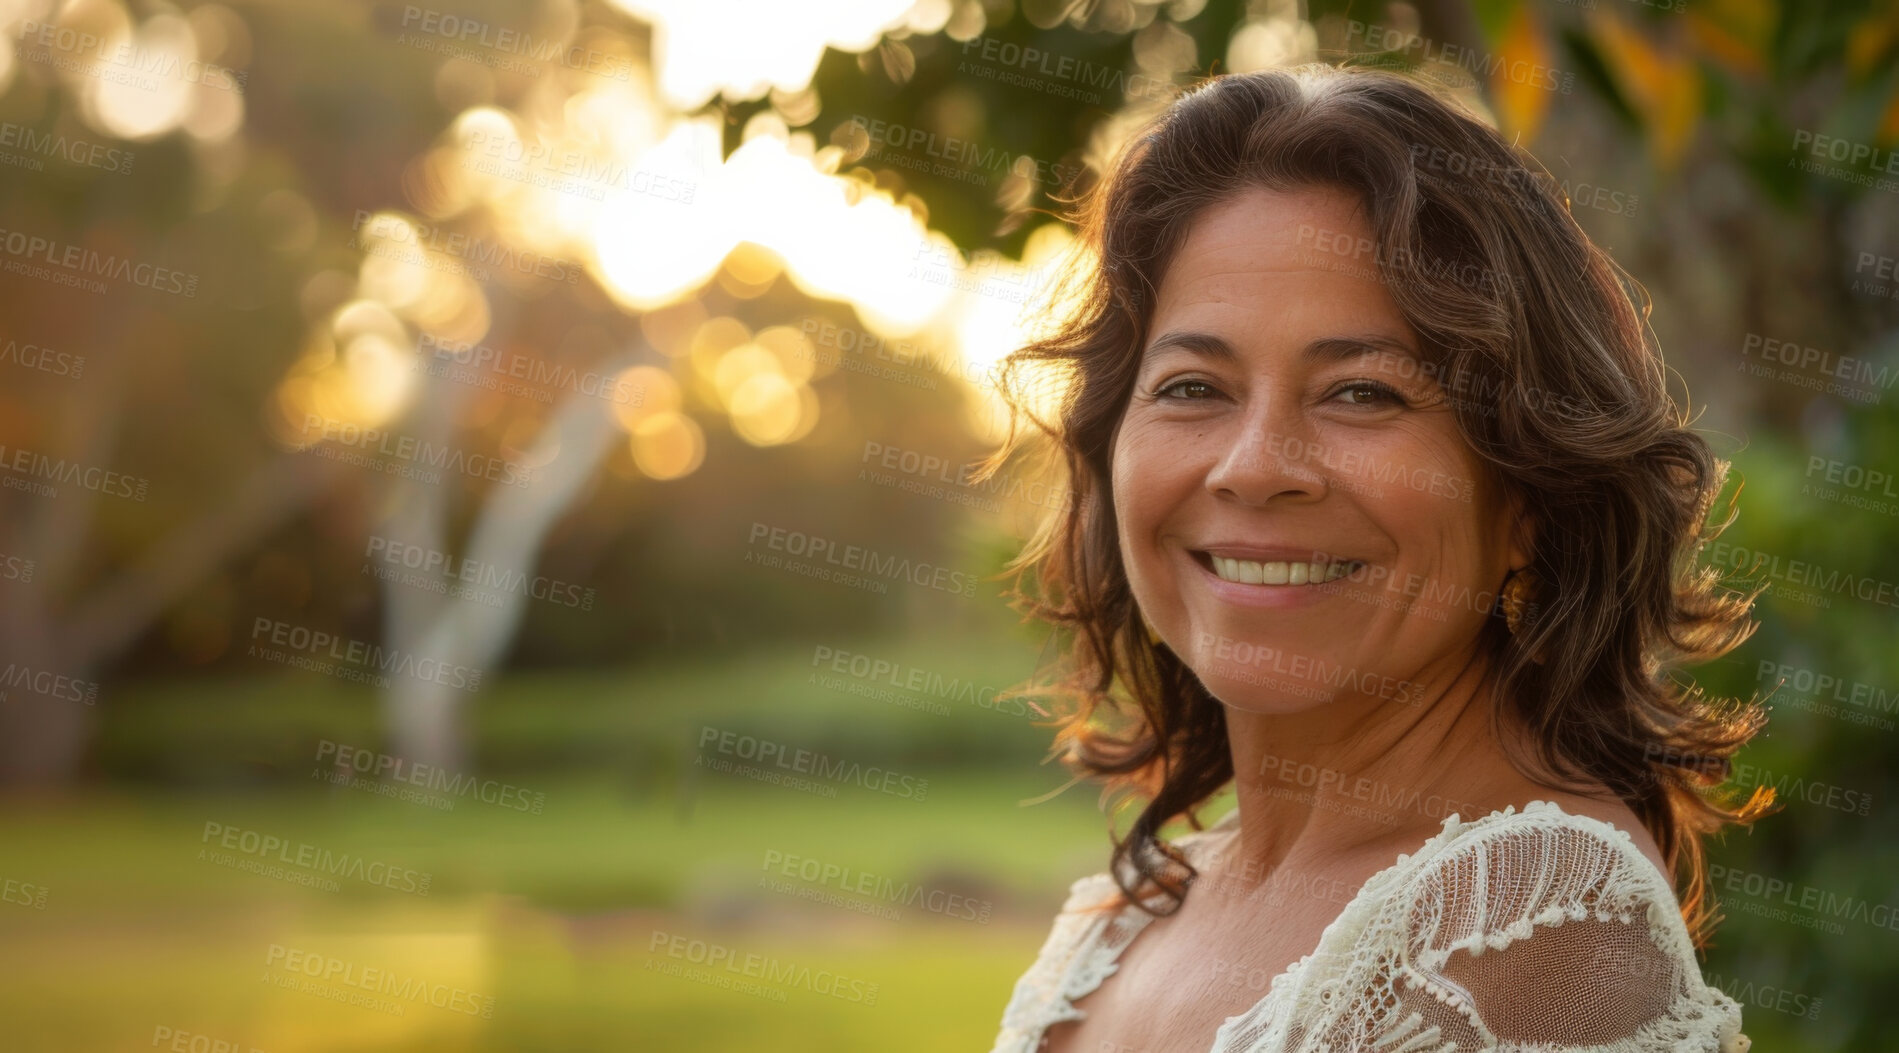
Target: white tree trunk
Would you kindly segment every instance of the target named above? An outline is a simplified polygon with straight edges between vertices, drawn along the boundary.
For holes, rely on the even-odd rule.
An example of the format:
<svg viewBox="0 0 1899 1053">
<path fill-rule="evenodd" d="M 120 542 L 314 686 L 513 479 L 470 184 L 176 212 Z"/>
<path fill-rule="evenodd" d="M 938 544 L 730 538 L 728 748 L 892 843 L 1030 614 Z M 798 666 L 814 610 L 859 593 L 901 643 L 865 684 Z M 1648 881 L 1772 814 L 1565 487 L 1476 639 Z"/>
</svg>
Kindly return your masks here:
<svg viewBox="0 0 1899 1053">
<path fill-rule="evenodd" d="M 534 578 L 541 545 L 555 521 L 566 512 L 612 446 L 625 436 L 605 399 L 574 393 L 557 406 L 529 451 L 529 462 L 537 466 L 525 486 L 495 485 L 487 493 L 456 563 L 470 562 L 509 577 Z M 503 590 L 499 606 L 450 597 L 385 577 L 385 647 L 410 655 L 479 670 L 485 686 L 506 654 L 530 598 L 524 590 Z M 473 692 L 416 676 L 393 676 L 384 694 L 384 714 L 394 753 L 412 761 L 463 771 L 468 757 L 462 717 Z M 390 517 L 382 528 L 390 542 L 419 546 L 430 552 L 448 553 L 447 479 L 436 485 L 407 480 L 398 483 Z M 448 382 L 437 380 L 415 417 L 427 441 L 445 443 L 457 396 L 439 389 Z M 630 353 L 601 367 L 609 377 L 649 356 Z M 458 581 L 444 572 L 438 576 L 445 585 Z"/>
</svg>

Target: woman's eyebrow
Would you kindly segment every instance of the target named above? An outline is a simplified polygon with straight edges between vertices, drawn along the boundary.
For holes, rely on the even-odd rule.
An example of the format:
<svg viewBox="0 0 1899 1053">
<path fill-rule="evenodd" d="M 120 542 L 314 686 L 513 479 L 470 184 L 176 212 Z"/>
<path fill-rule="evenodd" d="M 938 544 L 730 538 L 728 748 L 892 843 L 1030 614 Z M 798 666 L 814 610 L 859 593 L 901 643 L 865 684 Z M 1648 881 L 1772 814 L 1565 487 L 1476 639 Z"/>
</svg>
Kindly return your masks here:
<svg viewBox="0 0 1899 1053">
<path fill-rule="evenodd" d="M 1300 353 L 1304 359 L 1326 362 L 1337 362 L 1373 354 L 1388 353 L 1415 358 L 1420 354 L 1406 341 L 1392 335 L 1368 334 L 1319 338 L 1307 344 Z M 1203 332 L 1174 330 L 1163 334 L 1150 343 L 1143 353 L 1143 358 L 1152 357 L 1164 351 L 1177 349 L 1227 362 L 1237 361 L 1240 353 L 1222 337 Z"/>
</svg>

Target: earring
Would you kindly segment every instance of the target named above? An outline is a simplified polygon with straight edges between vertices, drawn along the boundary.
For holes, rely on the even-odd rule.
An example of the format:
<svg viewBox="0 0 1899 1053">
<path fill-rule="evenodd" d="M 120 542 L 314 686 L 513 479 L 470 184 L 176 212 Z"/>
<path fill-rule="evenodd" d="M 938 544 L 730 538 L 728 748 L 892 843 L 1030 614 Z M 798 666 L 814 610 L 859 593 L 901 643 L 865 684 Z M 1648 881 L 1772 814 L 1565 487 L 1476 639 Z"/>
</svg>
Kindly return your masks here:
<svg viewBox="0 0 1899 1053">
<path fill-rule="evenodd" d="M 1533 597 L 1538 580 L 1532 571 L 1524 568 L 1510 572 L 1500 590 L 1499 599 L 1508 629 L 1513 635 L 1519 632 L 1527 609 Z"/>
<path fill-rule="evenodd" d="M 1147 620 L 1144 613 L 1136 612 L 1141 621 L 1149 644 L 1157 647 L 1162 645 L 1162 637 Z"/>
</svg>

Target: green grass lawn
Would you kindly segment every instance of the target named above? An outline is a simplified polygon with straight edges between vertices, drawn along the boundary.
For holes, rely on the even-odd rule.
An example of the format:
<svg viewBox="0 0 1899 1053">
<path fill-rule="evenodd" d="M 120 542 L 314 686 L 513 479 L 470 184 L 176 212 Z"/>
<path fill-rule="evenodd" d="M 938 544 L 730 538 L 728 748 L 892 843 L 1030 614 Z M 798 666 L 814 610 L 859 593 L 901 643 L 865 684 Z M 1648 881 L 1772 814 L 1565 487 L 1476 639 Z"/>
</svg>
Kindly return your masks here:
<svg viewBox="0 0 1899 1053">
<path fill-rule="evenodd" d="M 789 647 L 727 661 L 648 670 L 516 675 L 500 681 L 470 709 L 474 770 L 542 800 L 538 815 L 463 795 L 447 810 L 318 779 L 323 741 L 380 748 L 375 697 L 351 685 L 305 677 L 138 686 L 103 706 L 97 763 L 130 776 L 0 813 L 0 879 L 46 896 L 43 907 L 0 901 L 0 1013 L 8 1050 L 263 1050 L 964 1050 L 988 1048 L 1014 980 L 1032 960 L 1069 881 L 1105 866 L 1104 819 L 1088 786 L 1027 807 L 1067 780 L 1058 765 L 1038 765 L 1050 731 L 963 698 L 935 713 L 857 696 L 813 676 L 812 647 Z M 695 764 L 704 728 L 729 729 L 929 781 L 921 801 L 833 779 L 827 797 Z M 942 641 L 859 648 L 990 689 L 1027 674 L 1020 649 Z M 261 857 L 291 874 L 320 875 L 298 852 L 364 860 L 317 888 L 235 866 Z M 869 893 L 771 871 L 797 858 L 870 876 Z M 890 901 L 910 886 L 988 918 L 983 922 Z M 688 971 L 701 946 L 754 962 L 753 969 Z M 246 837 L 275 838 L 284 848 L 246 853 Z M 846 897 L 852 906 L 800 898 L 798 889 Z"/>
<path fill-rule="evenodd" d="M 1027 809 L 1016 803 L 1043 784 L 987 775 L 945 781 L 941 796 L 921 803 L 862 792 L 829 800 L 728 778 L 699 787 L 688 813 L 673 796 L 630 797 L 619 783 L 599 778 L 550 783 L 541 816 L 465 802 L 446 813 L 360 791 L 96 794 L 0 819 L 6 876 L 47 890 L 43 909 L 7 902 L 0 923 L 0 1014 L 21 1049 L 147 1049 L 161 1026 L 268 1050 L 506 1050 L 755 1049 L 767 1037 L 776 1049 L 985 1049 L 1014 979 L 1030 961 L 1067 882 L 1099 864 L 1102 820 L 1082 793 Z M 894 920 L 758 887 L 770 852 L 801 856 L 991 904 L 986 924 L 898 906 Z M 301 886 L 200 858 L 220 842 L 204 833 L 208 821 L 430 875 L 427 896 L 342 876 L 335 891 Z M 342 963 L 494 999 L 489 1020 L 412 1000 L 401 1014 L 277 987 L 291 949 L 306 963 Z M 690 962 L 650 948 L 672 934 L 772 960 L 788 980 L 748 994 L 648 967 Z M 876 986 L 876 998 L 841 998 L 828 993 L 833 974 Z"/>
</svg>

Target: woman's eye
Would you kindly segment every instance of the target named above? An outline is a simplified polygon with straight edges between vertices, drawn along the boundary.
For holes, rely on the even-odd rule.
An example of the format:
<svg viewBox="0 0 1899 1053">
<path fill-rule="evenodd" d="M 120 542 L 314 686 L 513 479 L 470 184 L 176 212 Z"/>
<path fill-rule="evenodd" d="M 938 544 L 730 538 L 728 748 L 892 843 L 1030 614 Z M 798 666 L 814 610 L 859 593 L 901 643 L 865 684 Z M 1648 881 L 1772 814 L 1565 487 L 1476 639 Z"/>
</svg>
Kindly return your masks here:
<svg viewBox="0 0 1899 1053">
<path fill-rule="evenodd" d="M 1351 383 L 1339 389 L 1333 397 L 1342 397 L 1352 405 L 1405 404 L 1405 399 L 1393 389 L 1380 383 L 1365 381 Z"/>
<path fill-rule="evenodd" d="M 1184 379 L 1174 381 L 1154 391 L 1155 397 L 1177 397 L 1191 399 L 1204 398 L 1214 390 L 1208 382 L 1195 379 Z"/>
</svg>

